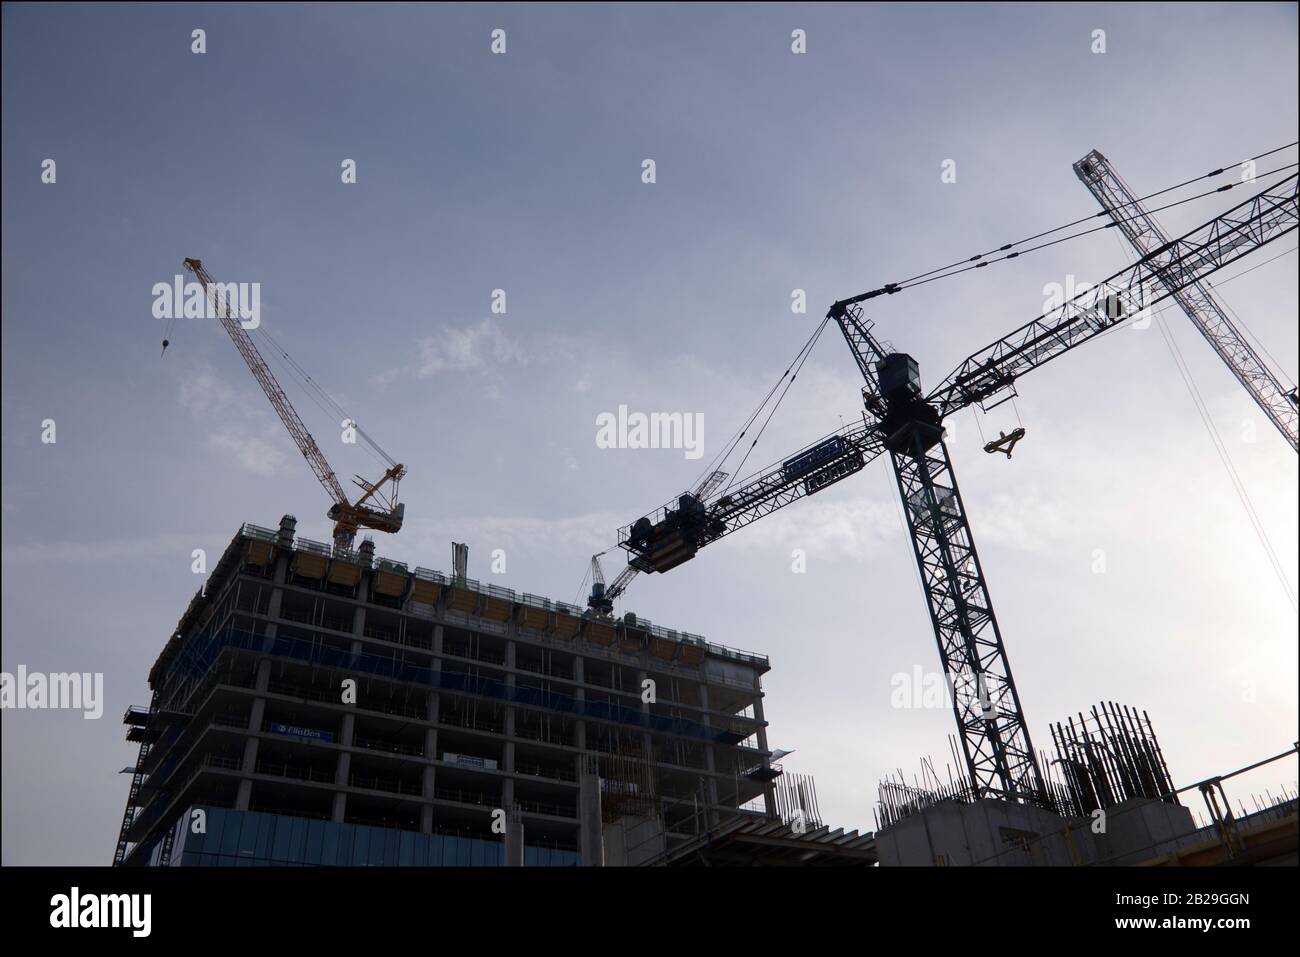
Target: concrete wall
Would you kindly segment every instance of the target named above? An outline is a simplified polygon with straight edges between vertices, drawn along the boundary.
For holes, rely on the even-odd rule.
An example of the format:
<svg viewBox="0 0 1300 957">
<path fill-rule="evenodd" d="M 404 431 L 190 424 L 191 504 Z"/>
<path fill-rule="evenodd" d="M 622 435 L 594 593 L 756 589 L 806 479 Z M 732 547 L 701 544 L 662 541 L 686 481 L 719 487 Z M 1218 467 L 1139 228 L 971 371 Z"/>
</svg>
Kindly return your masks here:
<svg viewBox="0 0 1300 957">
<path fill-rule="evenodd" d="M 876 834 L 881 866 L 1080 866 L 1092 864 L 1132 864 L 1169 851 L 1190 841 L 1195 828 L 1191 812 L 1183 806 L 1145 799 L 1129 801 L 1106 810 L 1104 820 L 1064 818 L 1040 808 L 987 799 L 969 804 L 946 802 L 909 817 Z"/>
</svg>

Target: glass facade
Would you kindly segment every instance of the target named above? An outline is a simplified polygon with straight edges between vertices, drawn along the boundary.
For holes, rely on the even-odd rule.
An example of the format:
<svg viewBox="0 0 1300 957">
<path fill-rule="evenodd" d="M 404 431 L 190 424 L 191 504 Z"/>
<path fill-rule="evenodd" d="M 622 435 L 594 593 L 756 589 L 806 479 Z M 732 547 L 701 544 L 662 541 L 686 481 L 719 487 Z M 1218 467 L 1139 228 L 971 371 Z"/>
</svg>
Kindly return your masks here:
<svg viewBox="0 0 1300 957">
<path fill-rule="evenodd" d="M 430 834 L 366 825 L 341 823 L 218 807 L 194 806 L 177 822 L 170 863 L 181 866 L 367 866 L 464 867 L 503 866 L 503 842 L 438 834 Z M 525 846 L 525 866 L 577 866 L 580 858 L 576 851 Z M 205 833 L 193 833 L 194 810 L 205 812 Z"/>
</svg>

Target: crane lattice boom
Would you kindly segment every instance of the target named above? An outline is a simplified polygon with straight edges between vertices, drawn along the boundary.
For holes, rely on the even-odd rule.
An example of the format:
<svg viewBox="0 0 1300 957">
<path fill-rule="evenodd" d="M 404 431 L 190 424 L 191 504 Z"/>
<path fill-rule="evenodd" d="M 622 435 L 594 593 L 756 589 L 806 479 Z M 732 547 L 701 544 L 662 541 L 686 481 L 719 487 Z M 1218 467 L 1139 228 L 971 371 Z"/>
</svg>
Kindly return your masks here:
<svg viewBox="0 0 1300 957">
<path fill-rule="evenodd" d="M 1172 293 L 1174 299 L 1267 417 L 1295 450 L 1300 450 L 1297 422 L 1297 408 L 1290 392 L 1261 358 L 1228 317 L 1223 307 L 1207 286 L 1195 281 Z M 1168 246 L 1169 240 L 1163 229 L 1135 196 L 1104 155 L 1094 149 L 1073 165 L 1075 173 L 1141 256 L 1146 256 L 1156 249 Z"/>
<path fill-rule="evenodd" d="M 355 504 L 350 502 L 333 469 L 284 392 L 255 344 L 243 326 L 231 313 L 223 285 L 215 283 L 199 259 L 187 258 L 182 262 L 201 284 L 216 315 L 311 469 L 334 502 L 328 516 L 335 521 L 334 540 L 339 547 L 350 549 L 358 528 L 362 526 L 394 533 L 401 528 L 404 507 L 396 502 L 397 484 L 406 473 L 403 466 L 394 462 L 377 483 L 369 483 L 359 477 L 356 482 L 365 491 Z M 393 487 L 389 510 L 366 507 L 363 503 L 378 494 L 385 482 L 391 482 Z"/>
</svg>

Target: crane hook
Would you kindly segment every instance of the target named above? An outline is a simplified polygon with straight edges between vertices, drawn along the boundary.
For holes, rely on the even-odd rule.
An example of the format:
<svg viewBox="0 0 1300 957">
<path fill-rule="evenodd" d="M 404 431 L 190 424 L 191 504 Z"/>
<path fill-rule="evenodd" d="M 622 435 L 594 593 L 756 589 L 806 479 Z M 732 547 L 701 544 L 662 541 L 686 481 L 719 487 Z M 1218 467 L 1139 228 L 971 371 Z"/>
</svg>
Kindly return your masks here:
<svg viewBox="0 0 1300 957">
<path fill-rule="evenodd" d="M 986 443 L 983 448 L 986 453 L 992 454 L 1002 452 L 1010 459 L 1015 445 L 1025 437 L 1026 431 L 1022 426 L 1013 430 L 1010 434 L 1000 431 L 999 438 Z"/>
</svg>

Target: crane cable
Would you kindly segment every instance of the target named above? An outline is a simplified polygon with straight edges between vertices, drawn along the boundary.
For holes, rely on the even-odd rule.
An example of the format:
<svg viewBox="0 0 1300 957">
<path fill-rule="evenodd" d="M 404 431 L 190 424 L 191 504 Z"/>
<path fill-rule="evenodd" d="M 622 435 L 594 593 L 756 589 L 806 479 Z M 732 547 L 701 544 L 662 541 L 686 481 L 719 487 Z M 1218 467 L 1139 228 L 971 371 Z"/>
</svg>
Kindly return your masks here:
<svg viewBox="0 0 1300 957">
<path fill-rule="evenodd" d="M 1116 223 L 1112 222 L 1080 231 L 1050 241 L 996 258 L 974 262 L 980 257 L 974 257 L 961 268 L 943 267 L 952 270 L 917 281 L 908 280 L 901 283 L 888 284 L 887 290 L 897 292 L 955 276 L 996 263 L 1012 259 L 1097 232 L 1115 228 Z M 1228 183 L 1220 187 L 1160 206 L 1148 211 L 1154 213 L 1166 210 L 1244 185 L 1254 185 L 1254 183 Z M 1276 168 L 1260 175 L 1257 179 L 1287 170 L 1300 164 L 1294 162 Z M 1097 215 L 1106 215 L 1108 211 L 1104 210 Z"/>
<path fill-rule="evenodd" d="M 998 252 L 1005 252 L 1023 244 L 1084 223 L 1108 215 L 1107 209 L 1097 212 L 1051 229 L 1042 231 L 1014 242 L 1008 243 L 983 253 L 923 272 L 907 279 L 888 285 L 900 289 L 922 284 L 917 280 L 933 281 L 925 278 L 937 273 L 945 273 L 945 275 L 954 275 L 972 268 L 980 267 L 967 264 L 976 263 L 983 265 L 1015 256 L 1001 257 L 995 260 L 985 260 L 986 257 Z M 1134 205 L 1203 180 L 1211 179 L 1224 173 L 1228 167 L 1224 166 L 1178 184 L 1155 191 L 1115 208 L 1120 209 L 1130 205 Z M 1259 154 L 1242 161 L 1240 163 L 1252 162 L 1296 146 L 1300 141 L 1290 143 Z M 1226 191 L 1239 183 L 1235 183 L 1191 198 L 1197 199 L 1215 192 Z M 946 271 L 959 266 L 967 267 L 951 274 Z M 1026 253 L 1052 244 L 1045 244 L 1023 251 Z M 1256 175 L 1255 179 L 1268 175 L 1279 170 L 1273 170 L 1268 173 Z M 1277 169 L 1285 169 L 1297 164 L 1293 163 Z M 1167 206 L 1161 209 L 1171 208 Z M 1083 235 L 1087 233 L 1074 234 Z"/>
<path fill-rule="evenodd" d="M 1220 434 L 1201 392 L 1165 318 L 1165 312 L 1171 303 L 1167 301 L 1154 307 L 1156 324 L 1192 399 L 1193 404 L 1237 495 L 1252 527 L 1290 605 L 1296 610 L 1297 601 L 1284 570 L 1268 536 L 1266 529 L 1255 508 L 1243 481 Z M 1125 258 L 1132 259 L 1131 252 L 1115 234 Z"/>
<path fill-rule="evenodd" d="M 772 407 L 750 446 L 746 451 L 724 491 L 728 491 L 741 475 L 745 464 L 796 378 L 803 365 L 829 321 L 829 314 L 818 326 L 794 369 L 794 373 Z"/>
<path fill-rule="evenodd" d="M 303 387 L 308 397 L 325 415 L 338 418 L 349 423 L 364 440 L 367 452 L 381 464 L 389 466 L 396 464 L 390 456 L 362 430 L 356 420 L 336 401 L 316 381 L 270 334 L 263 325 L 259 325 L 256 330 L 276 354 L 282 365 Z"/>
<path fill-rule="evenodd" d="M 801 347 L 789 365 L 752 413 L 732 436 L 692 485 L 691 488 L 697 488 L 703 479 L 725 463 L 739 442 L 792 371 L 796 374 L 827 324 L 829 317 L 825 317 Z M 733 474 L 727 488 L 736 480 Z"/>
<path fill-rule="evenodd" d="M 827 320 L 824 319 L 797 356 L 795 362 L 783 375 L 764 398 L 760 405 L 746 422 L 741 431 L 720 454 L 721 461 L 725 461 L 761 411 L 793 368 L 794 373 L 779 396 L 724 490 L 729 490 L 737 479 L 747 460 L 789 389 L 803 364 L 825 327 Z M 919 276 L 930 276 L 919 281 L 907 280 L 900 283 L 889 284 L 888 288 L 894 292 L 953 276 L 997 262 L 1015 258 L 1028 253 L 1072 240 L 1092 233 L 1114 228 L 1117 224 L 1114 220 L 1104 225 L 1084 230 L 1044 243 L 991 260 L 983 260 L 973 265 L 969 264 L 987 254 L 982 254 L 964 262 L 964 267 L 950 272 L 941 271 L 952 267 L 942 267 L 938 270 L 932 270 Z M 1223 186 L 1155 208 L 1150 213 L 1159 212 L 1219 193 L 1225 192 L 1242 183 L 1228 183 Z M 1098 213 L 1066 225 L 1040 233 L 1021 241 L 1001 247 L 1002 250 L 1061 230 L 1098 217 L 1111 215 L 1109 210 L 1103 210 Z M 1158 191 L 1145 198 L 1162 194 L 1200 180 L 1221 174 L 1224 170 L 1220 169 L 1201 177 L 1197 177 L 1184 183 Z M 1269 176 L 1300 164 L 1290 163 L 1261 174 L 1256 179 Z M 1251 159 L 1257 159 L 1287 147 L 1280 147 Z M 1121 209 L 1141 201 L 1139 199 L 1115 208 Z M 1013 407 L 1019 422 L 1020 416 L 1013 399 Z M 705 475 L 712 469 L 712 464 L 704 473 Z M 930 275 L 940 271 L 941 275 Z M 713 461 L 718 464 L 718 457 Z"/>
<path fill-rule="evenodd" d="M 281 367 L 302 385 L 309 399 L 328 417 L 337 417 L 349 423 L 364 440 L 367 452 L 381 464 L 390 467 L 397 465 L 390 455 L 362 430 L 356 420 L 333 399 L 316 381 L 270 334 L 260 322 L 253 331 L 260 336 L 280 363 Z M 177 316 L 173 315 L 168 321 L 164 334 L 164 353 L 172 335 Z"/>
<path fill-rule="evenodd" d="M 944 267 L 919 275 L 931 278 L 913 277 L 913 280 L 906 280 L 900 283 L 889 284 L 889 289 L 894 292 L 957 275 L 975 269 L 981 268 L 993 263 L 1015 258 L 1035 251 L 1069 241 L 1092 233 L 1114 228 L 1117 224 L 1113 221 L 1103 225 L 1084 230 L 1047 242 L 991 260 L 983 260 L 973 265 L 969 264 L 985 255 L 991 255 L 991 253 L 983 254 L 961 262 L 966 264 L 963 268 L 948 272 L 941 271 L 952 267 Z M 773 406 L 762 426 L 750 446 L 732 478 L 724 490 L 729 489 L 736 479 L 743 467 L 777 408 L 794 381 L 792 377 Z M 1151 213 L 1159 212 L 1212 195 L 1230 190 L 1235 186 L 1244 185 L 1244 183 L 1228 183 L 1223 186 L 1161 206 L 1149 211 Z M 1003 250 L 1009 249 L 1013 246 L 1041 237 L 1098 217 L 1110 215 L 1110 211 L 1104 209 L 1098 213 L 1054 229 L 1043 232 L 1027 238 L 1016 243 L 1008 244 L 999 249 Z M 1182 187 L 1194 182 L 1221 174 L 1225 170 L 1221 168 L 1204 176 L 1198 177 L 1173 187 L 1169 187 L 1151 194 L 1147 198 L 1165 193 Z M 1296 163 L 1289 163 L 1259 175 L 1255 179 L 1267 177 L 1300 164 Z M 824 319 L 804 348 L 809 351 L 823 330 L 826 323 Z M 746 430 L 753 420 L 761 411 L 766 402 L 780 385 L 780 380 L 773 389 L 764 399 L 759 408 L 746 424 Z M 797 357 L 798 365 L 795 369 L 795 377 L 804 360 L 806 360 L 808 352 L 801 350 L 801 356 Z M 1252 158 L 1247 161 L 1251 161 L 1289 147 L 1284 146 Z M 1140 199 L 1115 208 L 1119 209 L 1138 203 Z M 1019 422 L 1020 416 L 1013 399 L 1012 404 Z M 725 450 L 725 454 L 729 455 L 734 446 L 734 442 L 732 447 Z M 734 441 L 738 442 L 739 438 L 743 438 L 744 431 Z M 930 275 L 940 271 L 942 275 Z M 787 369 L 785 374 L 789 374 L 791 369 Z"/>
<path fill-rule="evenodd" d="M 1199 416 L 1231 481 L 1244 510 L 1291 607 L 1297 610 L 1297 601 L 1263 523 L 1255 509 L 1245 485 L 1209 412 L 1204 399 L 1168 325 L 1164 319 L 1164 307 L 1157 308 L 1157 325 L 1190 394 Z"/>
</svg>

